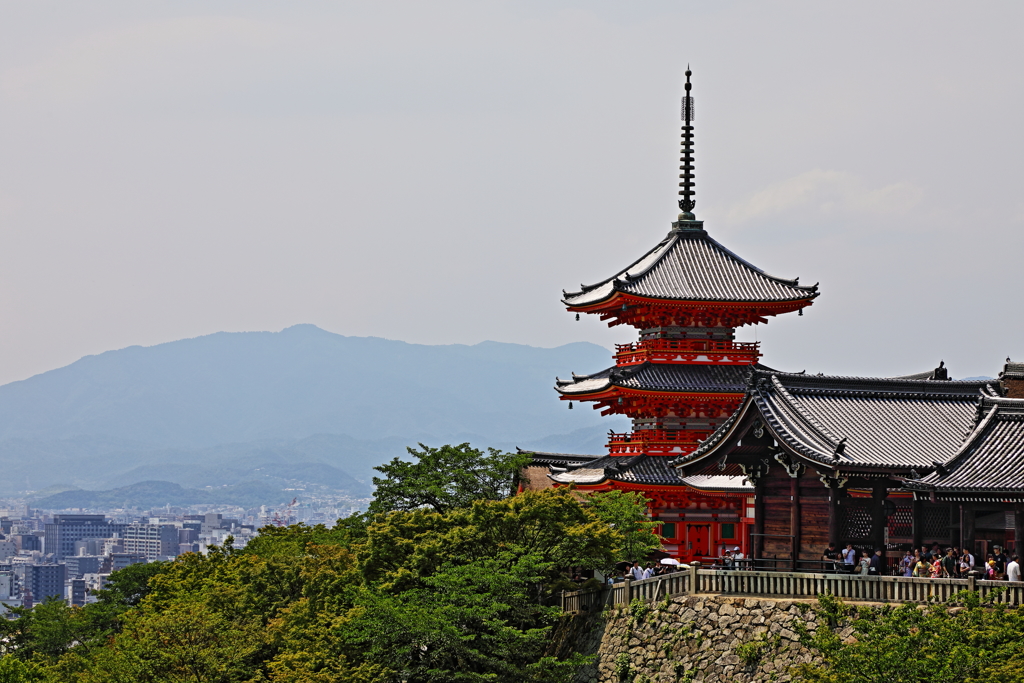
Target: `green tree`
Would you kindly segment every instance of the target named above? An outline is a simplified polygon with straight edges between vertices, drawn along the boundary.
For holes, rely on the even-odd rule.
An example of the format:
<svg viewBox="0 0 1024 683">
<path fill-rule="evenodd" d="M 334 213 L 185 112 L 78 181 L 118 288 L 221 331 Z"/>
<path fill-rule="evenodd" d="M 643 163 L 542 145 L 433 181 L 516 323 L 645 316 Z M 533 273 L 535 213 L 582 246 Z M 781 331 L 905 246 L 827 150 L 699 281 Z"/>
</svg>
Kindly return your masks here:
<svg viewBox="0 0 1024 683">
<path fill-rule="evenodd" d="M 655 531 L 658 523 L 651 520 L 648 514 L 647 502 L 643 495 L 637 492 L 615 490 L 590 494 L 586 499 L 587 508 L 599 519 L 619 532 L 623 537 L 615 561 L 627 561 L 642 560 L 652 551 L 661 548 L 661 540 Z"/>
<path fill-rule="evenodd" d="M 821 653 L 822 663 L 797 667 L 795 680 L 818 683 L 977 683 L 992 681 L 1024 681 L 1024 640 L 1019 636 L 1024 630 L 1024 608 L 1010 609 L 1001 604 L 982 604 L 976 593 L 965 592 L 953 597 L 960 603 L 850 608 L 834 596 L 820 595 L 817 611 L 820 625 L 813 634 L 804 633 L 804 642 Z M 853 630 L 847 637 L 841 637 L 847 627 Z"/>
<path fill-rule="evenodd" d="M 28 665 L 11 655 L 0 656 L 0 683 L 29 683 L 33 681 L 41 680 Z"/>
<path fill-rule="evenodd" d="M 469 505 L 475 500 L 500 500 L 515 493 L 519 472 L 530 460 L 529 455 L 505 453 L 489 448 L 486 454 L 466 443 L 456 446 L 446 445 L 439 448 L 428 447 L 421 443 L 418 451 L 412 448 L 406 449 L 415 461 L 404 461 L 396 457 L 390 463 L 374 468 L 383 474 L 383 478 L 374 477 L 375 496 L 369 508 L 370 514 L 428 508 L 440 513 Z"/>
<path fill-rule="evenodd" d="M 623 536 L 581 504 L 569 489 L 548 489 L 519 495 L 499 501 L 477 501 L 467 508 L 456 509 L 442 514 L 421 509 L 382 516 L 369 525 L 367 542 L 361 553 L 362 570 L 367 581 L 388 592 L 396 592 L 422 586 L 422 581 L 447 566 L 468 564 L 504 552 L 510 557 L 533 557 L 539 565 L 538 584 L 556 580 L 564 569 L 571 567 L 598 568 L 612 564 L 616 549 L 622 545 Z"/>
</svg>

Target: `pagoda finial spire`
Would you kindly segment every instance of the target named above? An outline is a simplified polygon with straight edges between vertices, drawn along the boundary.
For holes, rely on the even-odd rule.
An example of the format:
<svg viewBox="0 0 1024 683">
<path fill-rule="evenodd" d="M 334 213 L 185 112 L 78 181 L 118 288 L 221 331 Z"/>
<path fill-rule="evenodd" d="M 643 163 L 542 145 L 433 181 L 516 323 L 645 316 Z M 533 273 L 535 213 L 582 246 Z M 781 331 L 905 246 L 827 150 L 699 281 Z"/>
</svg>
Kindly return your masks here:
<svg viewBox="0 0 1024 683">
<path fill-rule="evenodd" d="M 694 185 L 693 130 L 694 110 L 693 99 L 690 93 L 692 87 L 690 81 L 691 72 L 688 64 L 686 74 L 685 93 L 682 99 L 681 109 L 682 127 L 682 153 L 680 171 L 680 186 L 678 206 L 683 213 L 679 215 L 679 220 L 694 220 L 695 216 L 692 212 L 696 203 Z"/>
</svg>

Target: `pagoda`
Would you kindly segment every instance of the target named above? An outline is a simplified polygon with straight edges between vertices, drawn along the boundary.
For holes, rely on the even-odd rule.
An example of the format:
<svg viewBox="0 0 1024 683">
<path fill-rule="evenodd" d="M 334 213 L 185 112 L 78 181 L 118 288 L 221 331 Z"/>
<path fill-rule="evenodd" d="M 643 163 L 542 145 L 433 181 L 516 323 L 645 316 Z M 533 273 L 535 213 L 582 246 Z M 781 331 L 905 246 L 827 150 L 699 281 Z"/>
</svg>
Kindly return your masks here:
<svg viewBox="0 0 1024 683">
<path fill-rule="evenodd" d="M 614 366 L 596 373 L 555 380 L 563 401 L 589 403 L 603 415 L 622 414 L 633 420 L 631 433 L 610 433 L 608 455 L 568 467 L 552 467 L 551 479 L 557 484 L 575 484 L 580 490 L 640 490 L 648 499 L 652 515 L 661 522 L 666 551 L 684 560 L 719 556 L 725 547 L 739 546 L 749 553 L 747 527 L 753 525 L 753 488 L 740 477 L 707 471 L 685 479 L 669 462 L 692 452 L 740 407 L 751 371 L 761 357 L 758 343 L 735 341 L 736 328 L 766 322 L 773 315 L 801 311 L 818 296 L 817 286 L 800 286 L 798 281 L 772 277 L 719 244 L 695 217 L 694 112 L 689 68 L 682 100 L 682 149 L 678 206 L 681 211 L 668 234 L 650 250 L 611 277 L 562 295 L 569 312 L 598 315 L 611 326 L 628 325 L 638 329 L 637 341 L 617 345 Z"/>
</svg>

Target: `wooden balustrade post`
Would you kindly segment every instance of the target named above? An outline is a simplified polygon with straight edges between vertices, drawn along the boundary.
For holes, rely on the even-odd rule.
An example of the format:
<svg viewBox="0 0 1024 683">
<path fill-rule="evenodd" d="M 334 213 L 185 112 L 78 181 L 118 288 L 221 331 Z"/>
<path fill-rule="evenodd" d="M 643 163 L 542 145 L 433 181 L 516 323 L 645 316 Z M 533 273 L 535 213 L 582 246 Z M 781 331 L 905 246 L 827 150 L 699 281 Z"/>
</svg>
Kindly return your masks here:
<svg viewBox="0 0 1024 683">
<path fill-rule="evenodd" d="M 690 586 L 689 595 L 695 595 L 699 592 L 698 577 L 698 568 L 694 565 L 689 565 L 689 576 Z"/>
<path fill-rule="evenodd" d="M 627 606 L 631 603 L 632 599 L 632 592 L 631 579 L 625 577 L 624 584 L 624 602 Z"/>
</svg>

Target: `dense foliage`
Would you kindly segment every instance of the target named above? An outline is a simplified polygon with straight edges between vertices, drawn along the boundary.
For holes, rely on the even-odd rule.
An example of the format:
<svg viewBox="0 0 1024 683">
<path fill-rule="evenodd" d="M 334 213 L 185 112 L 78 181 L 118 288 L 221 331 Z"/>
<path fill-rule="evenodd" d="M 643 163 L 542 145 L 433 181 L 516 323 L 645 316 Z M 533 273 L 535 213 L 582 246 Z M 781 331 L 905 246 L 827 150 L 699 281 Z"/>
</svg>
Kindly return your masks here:
<svg viewBox="0 0 1024 683">
<path fill-rule="evenodd" d="M 406 449 L 417 461 L 404 461 L 396 457 L 390 463 L 374 468 L 384 474 L 383 478 L 374 477 L 375 496 L 370 508 L 371 513 L 429 507 L 438 513 L 466 506 L 477 500 L 496 500 L 512 495 L 520 471 L 530 460 L 529 455 L 505 453 L 490 448 L 486 454 L 466 443 L 456 446 L 446 445 L 439 448 L 431 448 L 421 443 L 420 450 Z"/>
<path fill-rule="evenodd" d="M 805 664 L 798 668 L 794 680 L 812 683 L 978 683 L 991 681 L 1024 682 L 1024 608 L 1011 608 L 997 603 L 983 604 L 975 592 L 962 592 L 949 604 L 849 607 L 836 597 L 826 595 L 819 597 L 818 613 L 830 628 L 818 628 L 814 634 L 804 634 L 804 641 L 822 654 L 822 664 Z"/>
<path fill-rule="evenodd" d="M 463 482 L 439 494 L 435 474 L 400 462 L 382 468 L 390 479 L 372 513 L 341 520 L 336 527 L 267 527 L 242 550 L 227 544 L 204 555 L 186 554 L 173 562 L 136 565 L 117 572 L 97 603 L 80 608 L 53 601 L 17 613 L 17 619 L 0 622 L 0 683 L 29 681 L 97 683 L 159 682 L 392 683 L 566 681 L 583 659 L 545 657 L 549 632 L 560 612 L 552 599 L 566 568 L 607 568 L 622 555 L 626 538 L 595 500 L 565 489 L 511 495 L 508 486 L 495 483 L 501 472 L 517 459 L 468 453 L 468 446 L 415 452 L 439 474 Z M 642 518 L 643 506 L 624 512 L 622 499 L 611 506 L 619 520 Z"/>
</svg>

